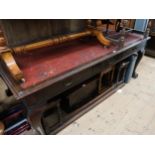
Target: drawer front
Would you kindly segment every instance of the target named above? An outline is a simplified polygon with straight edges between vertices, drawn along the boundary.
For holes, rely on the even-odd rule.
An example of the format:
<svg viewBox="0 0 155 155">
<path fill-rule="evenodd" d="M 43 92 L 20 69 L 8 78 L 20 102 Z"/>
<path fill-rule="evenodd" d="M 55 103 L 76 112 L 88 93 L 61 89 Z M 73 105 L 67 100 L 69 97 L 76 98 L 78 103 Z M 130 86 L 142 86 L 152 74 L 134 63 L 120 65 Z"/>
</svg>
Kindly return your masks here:
<svg viewBox="0 0 155 155">
<path fill-rule="evenodd" d="M 85 82 L 80 85 L 73 90 L 69 92 L 66 95 L 63 99 L 62 102 L 62 106 L 64 110 L 68 112 L 68 111 L 72 111 L 72 110 L 77 108 L 86 103 L 90 100 L 97 95 L 98 91 L 98 80 L 97 78 L 90 81 L 86 82 Z"/>
</svg>

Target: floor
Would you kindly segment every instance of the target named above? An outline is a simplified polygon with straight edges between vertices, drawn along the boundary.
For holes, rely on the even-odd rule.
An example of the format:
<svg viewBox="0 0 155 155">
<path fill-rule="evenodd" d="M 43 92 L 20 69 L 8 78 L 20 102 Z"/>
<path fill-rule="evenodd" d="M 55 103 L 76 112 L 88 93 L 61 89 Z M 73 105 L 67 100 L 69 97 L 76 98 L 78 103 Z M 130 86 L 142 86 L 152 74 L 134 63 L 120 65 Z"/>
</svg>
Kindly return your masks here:
<svg viewBox="0 0 155 155">
<path fill-rule="evenodd" d="M 139 76 L 136 80 L 132 79 L 129 84 L 128 84 L 118 91 L 113 95 L 103 102 L 97 106 L 92 110 L 74 122 L 59 133 L 61 135 L 68 135 L 83 134 L 81 135 L 90 134 L 146 134 L 155 134 L 155 59 L 145 56 L 142 60 L 139 66 L 138 70 Z M 33 134 L 32 130 L 22 134 Z M 2 101 L 2 96 L 0 98 Z"/>
<path fill-rule="evenodd" d="M 139 76 L 137 80 L 132 79 L 129 84 L 116 92 L 116 93 L 89 112 L 73 123 L 59 133 L 61 135 L 87 134 L 141 134 L 155 134 L 155 59 L 145 56 L 142 60 L 139 66 L 138 70 Z"/>
</svg>

